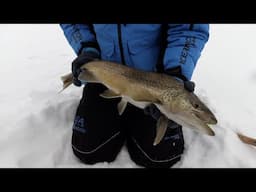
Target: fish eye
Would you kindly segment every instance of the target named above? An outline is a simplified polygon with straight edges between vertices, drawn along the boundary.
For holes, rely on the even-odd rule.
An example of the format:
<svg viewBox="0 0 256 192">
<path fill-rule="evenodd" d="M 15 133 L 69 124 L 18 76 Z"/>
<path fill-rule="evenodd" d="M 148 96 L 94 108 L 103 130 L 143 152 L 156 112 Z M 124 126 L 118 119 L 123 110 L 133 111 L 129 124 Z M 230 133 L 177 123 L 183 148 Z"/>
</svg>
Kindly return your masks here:
<svg viewBox="0 0 256 192">
<path fill-rule="evenodd" d="M 194 106 L 196 109 L 200 107 L 199 106 L 198 104 L 194 104 Z"/>
</svg>

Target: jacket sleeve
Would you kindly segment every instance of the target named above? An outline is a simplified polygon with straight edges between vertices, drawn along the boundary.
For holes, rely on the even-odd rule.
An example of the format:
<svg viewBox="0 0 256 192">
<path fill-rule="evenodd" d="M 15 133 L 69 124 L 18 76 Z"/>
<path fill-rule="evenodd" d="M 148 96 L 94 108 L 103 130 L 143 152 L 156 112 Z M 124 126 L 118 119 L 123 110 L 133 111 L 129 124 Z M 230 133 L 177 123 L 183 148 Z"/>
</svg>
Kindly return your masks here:
<svg viewBox="0 0 256 192">
<path fill-rule="evenodd" d="M 164 55 L 164 62 L 163 60 L 165 70 L 175 68 L 181 69 L 181 74 L 185 76 L 189 80 L 191 80 L 192 75 L 197 62 L 205 45 L 209 38 L 209 24 L 169 24 L 167 30 L 167 46 Z"/>
<path fill-rule="evenodd" d="M 94 49 L 94 50 L 99 52 L 100 49 L 96 40 L 96 37 L 93 30 L 93 26 L 92 25 L 82 24 L 60 24 L 60 26 L 62 29 L 66 38 L 70 45 L 73 49 L 77 55 L 80 54 L 83 49 L 86 48 Z"/>
</svg>

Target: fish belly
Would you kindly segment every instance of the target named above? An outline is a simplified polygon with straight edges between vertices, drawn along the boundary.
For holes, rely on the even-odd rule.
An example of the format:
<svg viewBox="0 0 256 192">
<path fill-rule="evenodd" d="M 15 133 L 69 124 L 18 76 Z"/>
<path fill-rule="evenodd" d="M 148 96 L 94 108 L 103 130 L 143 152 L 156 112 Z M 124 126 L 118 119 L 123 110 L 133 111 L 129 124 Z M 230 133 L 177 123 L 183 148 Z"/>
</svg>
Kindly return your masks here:
<svg viewBox="0 0 256 192">
<path fill-rule="evenodd" d="M 146 102 L 136 101 L 131 98 L 127 96 L 122 96 L 122 99 L 127 102 L 141 109 L 143 109 L 150 104 L 150 102 Z"/>
</svg>

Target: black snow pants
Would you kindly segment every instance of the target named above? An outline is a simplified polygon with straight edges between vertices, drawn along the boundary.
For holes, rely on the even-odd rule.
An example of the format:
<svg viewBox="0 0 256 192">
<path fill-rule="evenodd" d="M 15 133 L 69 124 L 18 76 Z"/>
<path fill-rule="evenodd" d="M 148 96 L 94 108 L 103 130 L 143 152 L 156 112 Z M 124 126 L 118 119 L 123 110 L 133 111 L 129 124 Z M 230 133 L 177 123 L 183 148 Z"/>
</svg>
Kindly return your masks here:
<svg viewBox="0 0 256 192">
<path fill-rule="evenodd" d="M 72 141 L 72 148 L 74 153 L 83 163 L 90 164 L 94 164 L 100 162 L 111 162 L 115 160 L 123 145 L 126 144 L 127 149 L 132 160 L 140 167 L 153 168 L 168 168 L 172 166 L 181 159 L 184 148 L 184 140 L 181 126 L 175 123 L 170 128 L 169 126 L 162 141 L 157 145 L 153 147 L 153 143 L 156 132 L 156 121 L 150 116 L 144 114 L 143 110 L 129 104 L 122 115 L 120 117 L 117 110 L 117 104 L 121 98 L 109 99 L 102 98 L 99 94 L 107 88 L 100 84 L 96 84 L 88 83 L 84 88 L 82 97 L 79 105 L 77 109 L 73 126 Z"/>
</svg>

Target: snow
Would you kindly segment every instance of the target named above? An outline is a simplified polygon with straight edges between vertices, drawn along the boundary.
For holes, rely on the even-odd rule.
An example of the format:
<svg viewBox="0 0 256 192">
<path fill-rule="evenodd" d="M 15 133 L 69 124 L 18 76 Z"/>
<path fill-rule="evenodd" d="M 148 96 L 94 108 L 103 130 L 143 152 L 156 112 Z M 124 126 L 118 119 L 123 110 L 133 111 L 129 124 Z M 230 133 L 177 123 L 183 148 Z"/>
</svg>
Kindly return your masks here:
<svg viewBox="0 0 256 192">
<path fill-rule="evenodd" d="M 1 105 L 0 114 L 0 167 L 37 167 L 41 168 L 62 167 L 125 168 L 139 168 L 130 158 L 124 146 L 114 163 L 98 163 L 94 165 L 86 165 L 79 162 L 72 152 L 71 146 L 72 122 L 81 95 L 82 89 L 73 86 L 60 94 L 61 86 L 60 76 L 70 71 L 70 64 L 75 56 L 73 51 L 67 42 L 58 24 L 0 24 L 0 48 L 1 54 L 0 61 L 1 65 L 0 76 L 0 101 Z M 210 24 L 210 38 L 199 60 L 192 79 L 196 84 L 196 93 L 214 112 L 218 119 L 218 125 L 212 126 L 217 136 L 211 137 L 197 133 L 184 127 L 185 149 L 182 160 L 173 166 L 176 168 L 215 167 L 232 168 L 240 167 L 245 168 L 256 167 L 256 151 L 255 147 L 244 144 L 238 138 L 234 132 L 238 131 L 252 137 L 256 137 L 256 64 L 255 50 L 256 38 L 256 24 Z"/>
</svg>

